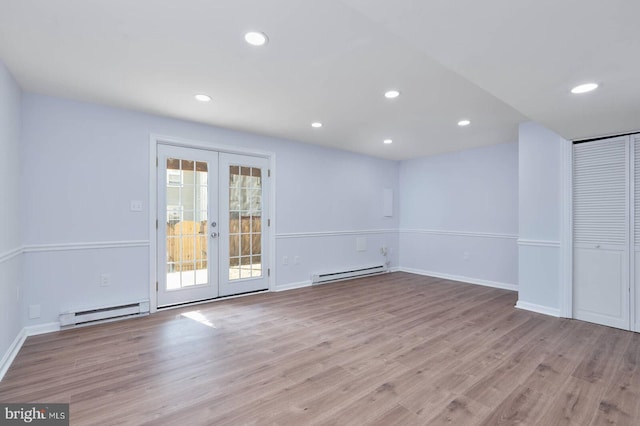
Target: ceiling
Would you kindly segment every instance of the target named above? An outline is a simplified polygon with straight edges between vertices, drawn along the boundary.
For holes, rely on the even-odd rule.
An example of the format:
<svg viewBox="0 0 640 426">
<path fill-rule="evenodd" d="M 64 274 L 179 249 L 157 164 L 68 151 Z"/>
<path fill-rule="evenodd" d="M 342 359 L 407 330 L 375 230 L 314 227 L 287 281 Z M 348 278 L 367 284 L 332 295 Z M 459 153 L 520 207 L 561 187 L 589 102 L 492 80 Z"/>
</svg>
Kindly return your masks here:
<svg viewBox="0 0 640 426">
<path fill-rule="evenodd" d="M 0 57 L 26 91 L 132 109 L 224 127 L 344 149 L 390 159 L 405 159 L 517 140 L 517 125 L 526 120 L 537 121 L 570 140 L 640 130 L 640 2 L 633 0 L 334 0 L 312 1 L 288 0 L 134 0 L 0 0 Z M 270 42 L 261 48 L 248 45 L 242 36 L 251 29 L 267 33 Z M 601 84 L 597 91 L 581 95 L 570 94 L 571 87 L 589 80 Z M 390 100 L 382 95 L 388 89 L 399 89 L 401 96 Z M 206 104 L 193 99 L 202 92 L 214 98 Z M 460 119 L 471 119 L 469 127 L 456 126 Z M 318 130 L 309 126 L 314 120 L 324 123 Z M 382 144 L 383 139 L 393 139 L 392 145 Z"/>
</svg>

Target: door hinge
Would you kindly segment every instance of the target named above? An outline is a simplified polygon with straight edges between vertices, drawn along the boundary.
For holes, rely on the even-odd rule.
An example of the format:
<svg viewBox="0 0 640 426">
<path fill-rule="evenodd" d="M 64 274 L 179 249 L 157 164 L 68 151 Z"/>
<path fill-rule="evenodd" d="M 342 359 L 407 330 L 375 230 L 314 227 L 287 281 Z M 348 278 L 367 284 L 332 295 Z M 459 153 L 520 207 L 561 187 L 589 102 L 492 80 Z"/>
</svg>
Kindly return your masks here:
<svg viewBox="0 0 640 426">
<path fill-rule="evenodd" d="M 158 281 L 156 281 L 156 292 L 158 292 L 159 284 L 158 286 Z"/>
<path fill-rule="evenodd" d="M 156 229 L 160 228 L 159 227 L 159 221 L 160 220 L 156 219 Z"/>
<path fill-rule="evenodd" d="M 269 218 L 267 221 L 267 226 L 270 227 L 270 223 L 271 223 Z"/>
<path fill-rule="evenodd" d="M 268 277 L 270 277 L 270 268 L 268 268 L 267 272 L 268 270 Z"/>
<path fill-rule="evenodd" d="M 268 170 L 268 175 L 267 173 L 268 177 L 271 177 L 271 172 L 269 168 Z"/>
<path fill-rule="evenodd" d="M 156 167 L 160 166 L 159 165 L 159 159 L 160 158 L 156 157 Z"/>
</svg>

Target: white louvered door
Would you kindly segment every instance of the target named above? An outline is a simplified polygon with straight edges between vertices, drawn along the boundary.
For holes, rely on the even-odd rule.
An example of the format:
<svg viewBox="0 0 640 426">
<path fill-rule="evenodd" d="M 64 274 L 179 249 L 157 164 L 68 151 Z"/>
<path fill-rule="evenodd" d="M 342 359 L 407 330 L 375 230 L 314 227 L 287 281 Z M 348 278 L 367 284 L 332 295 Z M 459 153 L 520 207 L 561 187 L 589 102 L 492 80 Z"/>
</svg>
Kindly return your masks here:
<svg viewBox="0 0 640 426">
<path fill-rule="evenodd" d="M 630 138 L 625 136 L 574 145 L 573 180 L 574 265 L 573 318 L 624 329 L 630 329 L 630 244 L 632 233 L 630 226 L 631 211 L 630 170 Z"/>
<path fill-rule="evenodd" d="M 633 171 L 632 192 L 634 201 L 632 205 L 633 213 L 631 216 L 633 222 L 632 231 L 632 242 L 631 247 L 633 256 L 632 271 L 633 283 L 630 289 L 630 297 L 632 302 L 631 309 L 631 317 L 632 329 L 635 331 L 640 331 L 640 134 L 630 136 L 632 149 L 634 156 L 632 164 Z"/>
</svg>

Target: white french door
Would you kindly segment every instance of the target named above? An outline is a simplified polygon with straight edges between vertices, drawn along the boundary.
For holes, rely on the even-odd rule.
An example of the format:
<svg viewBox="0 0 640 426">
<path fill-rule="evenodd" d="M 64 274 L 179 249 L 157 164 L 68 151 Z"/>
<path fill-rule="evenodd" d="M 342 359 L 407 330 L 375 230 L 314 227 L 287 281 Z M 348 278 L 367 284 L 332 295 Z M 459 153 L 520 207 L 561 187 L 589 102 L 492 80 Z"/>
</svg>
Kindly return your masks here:
<svg viewBox="0 0 640 426">
<path fill-rule="evenodd" d="M 230 295 L 268 289 L 267 245 L 270 223 L 267 215 L 269 194 L 268 175 L 268 160 L 263 158 L 221 153 L 219 161 L 220 169 L 220 196 L 222 209 L 220 217 L 220 247 L 221 251 L 220 288 L 220 296 Z"/>
<path fill-rule="evenodd" d="M 218 152 L 172 146 L 158 145 L 158 205 L 157 209 L 158 219 L 158 276 L 158 306 L 166 306 L 218 297 Z"/>
<path fill-rule="evenodd" d="M 213 151 L 159 144 L 157 150 L 158 225 L 157 230 L 157 262 L 158 268 L 157 305 L 161 307 L 268 289 L 267 248 L 269 221 L 267 216 L 269 194 L 268 173 L 268 160 L 264 158 L 220 153 Z"/>
</svg>

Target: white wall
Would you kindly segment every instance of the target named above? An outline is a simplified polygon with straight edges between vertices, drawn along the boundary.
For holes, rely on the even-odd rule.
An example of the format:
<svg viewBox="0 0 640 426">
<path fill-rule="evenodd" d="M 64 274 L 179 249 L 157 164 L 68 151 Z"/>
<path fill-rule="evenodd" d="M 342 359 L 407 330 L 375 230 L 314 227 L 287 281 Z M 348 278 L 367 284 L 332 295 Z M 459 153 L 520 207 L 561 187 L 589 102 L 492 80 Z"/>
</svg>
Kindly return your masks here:
<svg viewBox="0 0 640 426">
<path fill-rule="evenodd" d="M 517 282 L 518 182 L 518 146 L 515 142 L 482 148 L 405 161 L 400 165 L 400 266 L 408 271 L 515 289 Z"/>
<path fill-rule="evenodd" d="M 398 192 L 398 163 L 346 152 L 102 106 L 30 94 L 23 98 L 23 140 L 25 176 L 22 187 L 25 192 L 25 281 L 30 284 L 25 294 L 26 305 L 41 305 L 42 317 L 25 322 L 31 324 L 54 322 L 61 311 L 148 299 L 149 280 L 148 229 L 148 206 L 140 213 L 128 211 L 130 200 L 149 200 L 149 137 L 151 133 L 274 152 L 277 159 L 277 286 L 283 288 L 308 283 L 311 274 L 331 266 L 379 263 L 383 260 L 379 252 L 380 244 L 397 249 L 397 234 L 398 218 L 383 218 L 382 213 L 382 194 L 384 187 Z M 358 236 L 367 238 L 367 252 L 355 252 L 355 241 Z M 111 287 L 98 287 L 100 273 L 111 273 Z M 283 256 L 289 256 L 289 266 L 282 265 Z M 393 257 L 391 266 L 397 266 L 397 257 Z"/>
<path fill-rule="evenodd" d="M 519 288 L 518 306 L 553 315 L 560 315 L 561 245 L 562 201 L 562 151 L 565 140 L 553 132 L 534 122 L 520 124 L 519 131 Z"/>
<path fill-rule="evenodd" d="M 4 65 L 0 60 L 0 183 L 0 241 L 0 360 L 3 357 L 22 328 L 22 301 L 19 295 L 22 285 L 22 234 L 20 183 L 22 157 L 20 143 L 21 120 L 20 116 L 21 98 L 21 90 Z M 0 363 L 0 369 L 4 366 Z"/>
</svg>

